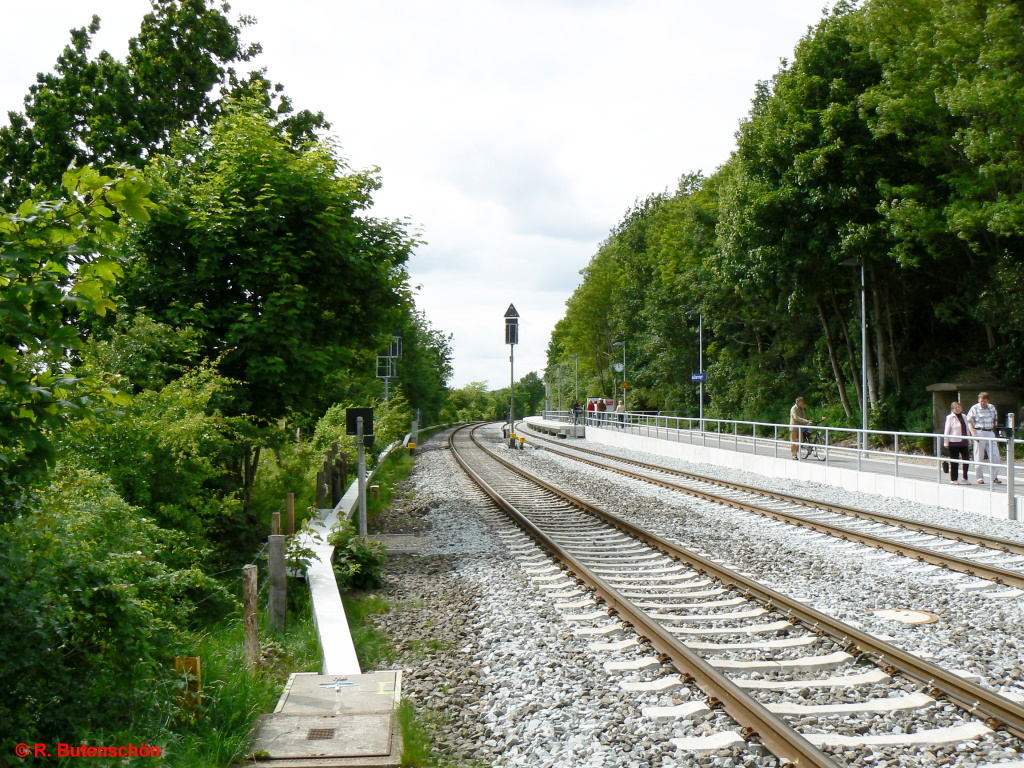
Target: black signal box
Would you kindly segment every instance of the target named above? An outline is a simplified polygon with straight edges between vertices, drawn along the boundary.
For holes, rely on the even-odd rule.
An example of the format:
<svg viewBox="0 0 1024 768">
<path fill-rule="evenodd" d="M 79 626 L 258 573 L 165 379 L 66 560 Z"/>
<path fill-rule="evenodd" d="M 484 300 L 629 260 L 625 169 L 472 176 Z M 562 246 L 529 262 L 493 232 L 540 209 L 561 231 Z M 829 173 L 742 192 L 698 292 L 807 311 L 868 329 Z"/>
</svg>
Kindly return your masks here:
<svg viewBox="0 0 1024 768">
<path fill-rule="evenodd" d="M 348 408 L 346 411 L 346 434 L 351 435 L 357 435 L 358 431 L 357 418 L 362 417 L 363 421 L 363 435 L 364 447 L 372 447 L 374 442 L 373 427 L 373 408 Z"/>
</svg>

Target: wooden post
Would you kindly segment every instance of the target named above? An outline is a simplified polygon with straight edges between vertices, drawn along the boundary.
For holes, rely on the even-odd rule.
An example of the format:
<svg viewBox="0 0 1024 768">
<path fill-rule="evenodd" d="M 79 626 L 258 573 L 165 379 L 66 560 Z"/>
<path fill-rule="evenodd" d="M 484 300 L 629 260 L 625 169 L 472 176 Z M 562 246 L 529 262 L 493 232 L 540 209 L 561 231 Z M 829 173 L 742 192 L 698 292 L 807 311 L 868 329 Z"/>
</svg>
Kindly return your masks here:
<svg viewBox="0 0 1024 768">
<path fill-rule="evenodd" d="M 347 485 L 347 480 L 349 457 L 348 453 L 341 453 L 335 460 L 335 467 L 338 478 L 338 482 L 339 496 L 344 493 L 345 488 Z"/>
<path fill-rule="evenodd" d="M 294 535 L 295 531 L 295 494 L 290 492 L 286 494 L 286 501 L 287 531 L 288 535 Z"/>
<path fill-rule="evenodd" d="M 369 486 L 370 498 L 376 502 L 380 502 L 380 486 L 376 484 Z"/>
<path fill-rule="evenodd" d="M 243 567 L 244 599 L 244 646 L 246 663 L 249 668 L 253 668 L 257 663 L 259 656 L 259 644 L 257 630 L 257 599 L 258 591 L 257 587 L 258 573 L 257 566 L 251 564 Z"/>
<path fill-rule="evenodd" d="M 202 688 L 201 675 L 201 657 L 175 657 L 175 672 L 184 677 L 185 683 L 180 693 L 180 700 L 184 709 L 193 717 L 197 715 L 197 709 L 201 703 L 201 692 Z"/>
<path fill-rule="evenodd" d="M 268 556 L 270 575 L 270 587 L 268 613 L 269 617 L 269 625 L 272 630 L 283 631 L 285 627 L 287 590 L 285 562 L 285 535 L 270 535 L 268 545 Z"/>
<path fill-rule="evenodd" d="M 344 490 L 342 482 L 342 473 L 339 464 L 340 459 L 336 458 L 332 464 L 331 475 L 331 486 L 332 490 L 333 506 L 336 506 L 341 499 L 343 495 Z"/>
<path fill-rule="evenodd" d="M 272 513 L 271 528 L 271 535 L 281 535 L 281 513 L 277 511 Z"/>
</svg>

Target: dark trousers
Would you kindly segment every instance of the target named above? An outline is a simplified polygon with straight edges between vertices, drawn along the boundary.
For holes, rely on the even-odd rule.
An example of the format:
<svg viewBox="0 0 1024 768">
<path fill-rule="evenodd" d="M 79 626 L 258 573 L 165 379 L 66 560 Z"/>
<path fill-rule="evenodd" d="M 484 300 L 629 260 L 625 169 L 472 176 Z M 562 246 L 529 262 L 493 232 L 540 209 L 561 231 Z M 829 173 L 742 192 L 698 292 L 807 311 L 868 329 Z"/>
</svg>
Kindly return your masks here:
<svg viewBox="0 0 1024 768">
<path fill-rule="evenodd" d="M 958 470 L 962 461 L 963 465 L 963 477 L 966 481 L 968 472 L 968 454 L 969 448 L 966 444 L 962 446 L 949 445 L 950 467 L 950 480 L 955 483 L 958 479 Z"/>
</svg>

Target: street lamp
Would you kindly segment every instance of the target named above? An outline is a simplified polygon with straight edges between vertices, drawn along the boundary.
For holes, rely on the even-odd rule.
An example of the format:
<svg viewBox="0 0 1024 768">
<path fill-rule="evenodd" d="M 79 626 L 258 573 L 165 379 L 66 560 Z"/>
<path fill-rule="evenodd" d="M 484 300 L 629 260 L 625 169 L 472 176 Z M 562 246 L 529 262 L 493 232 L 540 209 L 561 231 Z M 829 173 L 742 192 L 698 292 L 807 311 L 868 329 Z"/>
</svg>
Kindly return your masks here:
<svg viewBox="0 0 1024 768">
<path fill-rule="evenodd" d="M 703 350 L 703 313 L 699 310 L 688 310 L 689 315 L 697 314 L 699 321 L 699 359 L 698 363 L 699 385 L 699 431 L 703 432 L 703 408 L 704 400 L 703 395 L 704 381 Z"/>
<path fill-rule="evenodd" d="M 862 381 L 861 390 L 862 432 L 859 442 L 862 449 L 866 449 L 867 443 L 868 415 L 867 366 L 867 340 L 866 317 L 865 268 L 865 263 L 863 259 L 850 258 L 839 262 L 843 266 L 860 266 L 860 286 L 861 310 L 860 308 L 862 354 L 861 377 Z"/>
<path fill-rule="evenodd" d="M 578 354 L 574 353 L 569 355 L 569 357 L 574 359 L 575 367 L 574 399 L 574 402 L 579 402 L 578 391 Z"/>
<path fill-rule="evenodd" d="M 613 347 L 620 346 L 622 347 L 623 356 L 622 363 L 622 398 L 624 410 L 628 410 L 626 407 L 626 393 L 627 389 L 626 366 L 626 343 L 623 341 L 615 341 L 612 345 Z"/>
<path fill-rule="evenodd" d="M 510 397 L 509 420 L 509 446 L 515 448 L 514 425 L 514 347 L 518 342 L 518 324 L 519 314 L 511 302 L 504 316 L 505 320 L 505 343 L 510 346 Z"/>
</svg>

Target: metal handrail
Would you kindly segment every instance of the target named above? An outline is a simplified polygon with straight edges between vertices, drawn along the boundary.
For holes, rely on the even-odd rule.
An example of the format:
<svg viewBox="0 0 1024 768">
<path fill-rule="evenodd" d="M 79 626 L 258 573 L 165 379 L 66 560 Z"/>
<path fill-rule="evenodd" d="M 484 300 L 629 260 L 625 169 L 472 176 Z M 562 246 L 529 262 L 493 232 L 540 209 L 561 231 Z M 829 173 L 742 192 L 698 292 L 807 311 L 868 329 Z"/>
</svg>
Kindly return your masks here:
<svg viewBox="0 0 1024 768">
<path fill-rule="evenodd" d="M 941 434 L 864 429 L 817 424 L 806 427 L 762 421 L 733 420 L 708 417 L 703 418 L 634 412 L 619 414 L 613 411 L 606 411 L 602 420 L 592 411 L 584 411 L 584 422 L 587 426 L 614 429 L 629 427 L 632 432 L 682 442 L 685 435 L 691 443 L 698 440 L 703 445 L 738 448 L 740 444 L 752 445 L 755 454 L 761 445 L 770 445 L 773 456 L 779 457 L 779 446 L 791 447 L 790 430 L 809 428 L 825 433 L 819 449 L 824 452 L 826 465 L 835 457 L 856 458 L 858 471 L 865 461 L 880 460 L 893 463 L 893 476 L 900 477 L 900 465 L 934 466 L 936 483 L 943 479 L 942 463 L 952 461 L 940 454 L 945 436 Z M 995 442 L 1001 461 L 974 461 L 972 449 L 967 465 L 984 468 L 989 490 L 994 490 L 995 472 L 1006 475 L 1008 491 L 1013 491 L 1017 481 L 1024 481 L 1024 469 L 1014 465 L 1016 439 L 1012 437 L 978 437 L 969 435 L 964 438 L 972 444 L 986 440 Z M 911 453 L 900 448 L 919 443 L 932 443 L 933 454 Z M 572 421 L 572 410 L 543 412 L 545 418 L 562 421 Z M 1008 472 L 1012 465 L 1014 472 L 1012 479 Z"/>
</svg>

